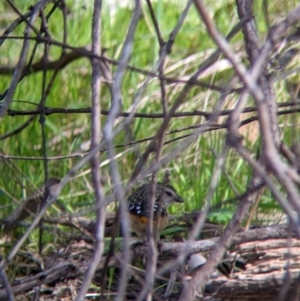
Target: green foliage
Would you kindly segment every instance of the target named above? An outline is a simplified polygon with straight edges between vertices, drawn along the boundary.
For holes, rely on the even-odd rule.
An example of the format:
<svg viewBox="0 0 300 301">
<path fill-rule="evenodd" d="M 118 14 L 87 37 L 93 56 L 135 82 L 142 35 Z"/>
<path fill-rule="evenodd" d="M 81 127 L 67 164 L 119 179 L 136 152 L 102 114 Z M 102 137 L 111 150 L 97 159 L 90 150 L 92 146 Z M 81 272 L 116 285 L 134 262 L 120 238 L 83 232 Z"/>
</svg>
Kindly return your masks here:
<svg viewBox="0 0 300 301">
<path fill-rule="evenodd" d="M 161 179 L 165 170 L 170 170 L 172 184 L 186 201 L 183 206 L 175 205 L 170 208 L 170 212 L 179 214 L 185 211 L 201 210 L 206 200 L 216 162 L 215 154 L 219 154 L 224 146 L 226 137 L 222 130 L 203 133 L 178 156 L 160 171 L 159 175 Z M 82 154 L 89 148 L 85 146 L 90 137 L 90 114 L 53 114 L 46 117 L 45 126 L 47 156 L 53 159 L 48 161 L 48 172 L 50 176 L 63 177 L 81 157 L 54 158 L 78 153 Z M 209 55 L 216 49 L 196 11 L 192 7 L 173 45 L 172 50 L 165 63 L 165 76 L 176 78 L 188 78 Z M 86 58 L 81 58 L 68 65 L 58 73 L 46 101 L 46 107 L 73 109 L 91 107 L 91 70 L 90 61 Z M 252 173 L 251 167 L 234 152 L 230 152 L 212 201 L 212 207 L 221 208 L 212 212 L 209 217 L 214 222 L 225 223 L 231 219 L 235 206 L 222 202 L 244 192 Z M 136 144 L 132 147 L 128 142 L 146 139 L 153 136 L 161 126 L 163 119 L 143 118 L 135 118 L 132 124 L 115 138 L 116 151 L 119 155 L 117 161 L 123 184 L 129 179 L 139 157 L 148 145 L 147 141 Z M 1 203 L 4 207 L 1 218 L 5 218 L 12 209 L 12 199 L 3 193 L 3 189 L 10 192 L 17 200 L 25 196 L 21 186 L 29 187 L 31 182 L 37 187 L 44 181 L 44 160 L 11 160 L 18 168 L 1 161 L 1 167 L 5 176 L 0 178 Z M 143 5 L 143 11 L 134 40 L 130 66 L 149 71 L 159 56 L 159 45 L 148 8 Z M 102 25 L 102 46 L 107 48 L 107 56 L 115 61 L 119 59 L 123 44 L 132 15 L 132 8 L 120 7 L 114 12 L 110 11 L 107 3 L 104 3 Z M 92 1 L 70 1 L 66 4 L 70 11 L 67 20 L 67 44 L 76 47 L 89 46 L 91 42 Z M 41 124 L 38 115 L 31 125 L 18 134 L 1 141 L 0 149 L 7 155 L 26 157 L 43 157 L 42 136 Z M 89 166 L 85 166 L 65 190 L 61 198 L 70 212 L 82 212 L 93 217 L 93 193 L 90 176 Z M 17 110 L 32 110 L 37 109 L 42 97 L 43 71 L 27 75 L 19 84 L 10 109 Z M 220 93 L 203 87 L 193 87 L 180 107 L 179 112 L 205 111 L 210 113 L 219 101 Z M 204 117 L 197 116 L 189 117 L 172 118 L 165 140 L 171 142 L 164 146 L 162 155 L 166 155 L 181 145 L 183 140 L 176 140 L 179 136 L 193 134 L 193 128 L 204 123 Z M 182 12 L 183 3 L 160 1 L 152 1 L 163 39 L 167 40 Z M 234 0 L 226 1 L 207 2 L 210 13 L 222 34 L 226 35 L 238 21 Z M 147 88 L 136 110 L 141 113 L 162 113 L 160 81 L 154 79 Z M 143 74 L 127 69 L 122 88 L 123 111 L 129 111 L 133 103 L 135 95 L 145 78 Z M 18 39 L 5 40 L 1 50 L 0 65 L 16 66 L 22 45 L 22 40 Z M 223 87 L 234 72 L 228 67 L 222 70 L 213 72 L 200 78 L 205 83 Z M 62 42 L 63 36 L 63 20 L 61 11 L 57 9 L 49 19 L 49 30 L 52 39 Z M 5 116 L 0 125 L 0 135 L 12 132 L 28 120 L 28 116 Z M 166 101 L 169 109 L 172 105 L 184 85 L 166 83 Z M 17 16 L 5 2 L 0 2 L 0 10 L 9 13 L 9 18 L 0 21 L 1 31 L 5 30 Z M 259 133 L 251 137 L 243 133 L 245 145 L 254 156 L 259 148 Z M 288 125 L 286 117 L 281 117 L 279 123 L 285 126 L 283 137 L 289 144 L 295 142 L 295 129 Z M 255 13 L 262 40 L 266 30 L 260 2 L 256 1 Z M 241 57 L 245 56 L 242 35 L 239 34 L 233 38 L 232 47 Z M 108 195 L 113 191 L 107 162 L 102 168 L 102 175 L 105 182 L 105 191 Z M 103 110 L 110 110 L 110 93 L 104 84 L 101 94 L 101 105 Z M 260 210 L 279 210 L 266 191 Z M 278 84 L 277 102 L 282 102 L 289 96 L 286 86 Z M 61 47 L 51 44 L 50 49 L 49 60 L 57 60 L 61 53 Z M 11 76 L 1 75 L 0 88 L 1 94 L 9 87 Z M 33 1 L 13 1 L 20 11 L 24 13 Z M 270 4 L 271 23 L 275 23 L 272 13 L 278 12 L 279 2 L 275 1 Z M 224 108 L 232 108 L 240 95 L 231 95 Z M 45 48 L 40 43 L 33 62 L 41 60 Z M 13 31 L 12 36 L 22 36 L 26 25 L 22 24 Z M 286 1 L 284 6 L 285 12 L 295 5 L 296 1 Z M 106 151 L 101 151 L 101 161 L 108 159 Z M 46 77 L 47 84 L 54 72 L 50 70 Z M 146 166 L 154 162 L 154 158 L 150 157 Z M 220 118 L 217 123 L 222 124 L 227 120 Z M 101 121 L 103 126 L 106 120 L 104 115 Z M 34 25 L 38 29 L 40 25 L 39 21 Z M 60 214 L 53 208 L 53 214 Z M 288 121 L 295 122 L 294 116 Z M 29 47 L 34 48 L 34 40 Z M 112 70 L 116 71 L 116 66 L 111 66 Z M 250 99 L 248 105 L 253 106 Z"/>
<path fill-rule="evenodd" d="M 208 214 L 208 220 L 214 223 L 221 224 L 225 224 L 229 222 L 232 218 L 233 216 L 233 212 L 232 210 L 228 210 L 224 209 L 225 210 L 214 211 Z"/>
</svg>

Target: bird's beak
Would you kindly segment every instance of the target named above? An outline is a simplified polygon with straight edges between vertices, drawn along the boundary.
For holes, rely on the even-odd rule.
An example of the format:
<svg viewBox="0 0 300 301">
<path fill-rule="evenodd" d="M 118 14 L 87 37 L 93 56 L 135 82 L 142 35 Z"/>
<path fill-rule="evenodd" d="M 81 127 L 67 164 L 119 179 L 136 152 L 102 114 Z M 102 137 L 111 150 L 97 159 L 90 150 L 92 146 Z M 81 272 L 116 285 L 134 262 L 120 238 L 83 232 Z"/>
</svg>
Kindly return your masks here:
<svg viewBox="0 0 300 301">
<path fill-rule="evenodd" d="M 184 202 L 183 198 L 182 198 L 179 196 L 175 198 L 175 202 L 180 202 L 180 203 Z"/>
</svg>

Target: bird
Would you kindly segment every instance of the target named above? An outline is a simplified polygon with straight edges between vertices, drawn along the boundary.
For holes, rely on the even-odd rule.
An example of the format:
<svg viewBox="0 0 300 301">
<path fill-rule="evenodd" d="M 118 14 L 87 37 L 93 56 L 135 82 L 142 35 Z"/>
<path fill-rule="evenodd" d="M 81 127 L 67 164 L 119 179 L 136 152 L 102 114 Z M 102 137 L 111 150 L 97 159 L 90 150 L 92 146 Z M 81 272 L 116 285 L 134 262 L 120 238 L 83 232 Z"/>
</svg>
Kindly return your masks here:
<svg viewBox="0 0 300 301">
<path fill-rule="evenodd" d="M 151 191 L 152 183 L 146 183 L 138 188 L 129 196 L 128 201 L 128 208 L 130 219 L 131 230 L 141 239 L 146 239 L 147 235 L 147 231 L 149 215 L 149 206 Z M 154 197 L 153 216 L 153 228 L 155 232 L 159 233 L 168 226 L 169 222 L 167 209 L 170 204 L 177 202 L 181 203 L 184 202 L 183 198 L 179 196 L 174 187 L 158 182 L 156 186 Z"/>
<path fill-rule="evenodd" d="M 34 214 L 40 210 L 44 200 L 49 200 L 56 192 L 59 187 L 60 180 L 56 178 L 49 178 L 44 184 L 26 199 L 22 203 L 22 205 L 18 208 L 7 218 L 5 227 L 3 231 L 8 232 L 13 229 L 16 224 L 22 221 L 30 215 Z"/>
</svg>

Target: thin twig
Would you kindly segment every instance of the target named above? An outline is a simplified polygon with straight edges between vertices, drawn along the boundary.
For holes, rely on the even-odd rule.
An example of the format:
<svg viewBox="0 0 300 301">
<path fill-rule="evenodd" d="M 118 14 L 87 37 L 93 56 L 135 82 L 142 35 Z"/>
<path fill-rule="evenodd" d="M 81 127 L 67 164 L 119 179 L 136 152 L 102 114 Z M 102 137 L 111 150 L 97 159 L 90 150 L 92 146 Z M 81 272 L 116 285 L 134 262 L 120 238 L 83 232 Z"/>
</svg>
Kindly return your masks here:
<svg viewBox="0 0 300 301">
<path fill-rule="evenodd" d="M 32 26 L 38 17 L 41 10 L 50 3 L 53 1 L 51 0 L 41 0 L 35 4 L 32 8 L 32 10 L 28 25 L 25 31 L 24 40 L 23 46 L 20 55 L 19 60 L 14 72 L 9 88 L 5 94 L 4 100 L 0 108 L 0 117 L 3 117 L 5 115 L 10 104 L 16 88 L 22 75 L 23 70 L 28 52 L 30 44 L 30 39 L 27 39 L 31 36 Z"/>
<path fill-rule="evenodd" d="M 95 189 L 96 217 L 95 248 L 87 269 L 79 292 L 76 297 L 76 301 L 80 301 L 85 299 L 85 295 L 89 288 L 91 282 L 101 258 L 104 250 L 104 235 L 106 208 L 104 194 L 101 183 L 101 175 L 99 167 L 100 163 L 99 153 L 96 151 L 91 159 L 91 171 L 94 189 Z M 96 59 L 91 59 L 92 69 L 92 82 L 91 86 L 92 90 L 92 113 L 91 136 L 91 146 L 92 150 L 97 148 L 101 140 L 101 116 L 100 112 L 101 106 L 101 76 L 100 61 Z M 94 5 L 92 27 L 92 52 L 99 55 L 101 51 L 101 18 L 102 0 L 95 0 Z"/>
<path fill-rule="evenodd" d="M 5 270 L 1 269 L 0 273 L 0 277 L 2 281 L 0 282 L 2 282 L 2 286 L 4 286 L 6 291 L 7 297 L 8 299 L 6 300 L 10 301 L 14 301 L 15 300 L 14 296 L 13 291 L 8 280 Z"/>
<path fill-rule="evenodd" d="M 115 190 L 115 194 L 119 203 L 119 207 L 120 213 L 118 213 L 120 217 L 120 223 L 123 230 L 122 232 L 124 241 L 123 245 L 124 253 L 124 258 L 125 264 L 122 269 L 118 286 L 118 292 L 115 300 L 119 301 L 123 300 L 127 282 L 128 280 L 128 274 L 129 270 L 128 265 L 130 261 L 130 247 L 129 218 L 127 208 L 127 204 L 125 201 L 125 193 L 121 184 L 121 179 L 115 159 L 114 143 L 113 141 L 114 137 L 113 128 L 121 108 L 122 102 L 122 96 L 121 91 L 123 79 L 127 65 L 131 55 L 134 37 L 141 11 L 141 5 L 139 0 L 135 0 L 135 7 L 122 50 L 121 56 L 119 60 L 119 64 L 113 81 L 112 94 L 112 102 L 110 112 L 108 116 L 107 121 L 104 127 L 104 132 L 105 138 L 108 148 L 108 152 L 110 160 L 110 171 Z"/>
</svg>

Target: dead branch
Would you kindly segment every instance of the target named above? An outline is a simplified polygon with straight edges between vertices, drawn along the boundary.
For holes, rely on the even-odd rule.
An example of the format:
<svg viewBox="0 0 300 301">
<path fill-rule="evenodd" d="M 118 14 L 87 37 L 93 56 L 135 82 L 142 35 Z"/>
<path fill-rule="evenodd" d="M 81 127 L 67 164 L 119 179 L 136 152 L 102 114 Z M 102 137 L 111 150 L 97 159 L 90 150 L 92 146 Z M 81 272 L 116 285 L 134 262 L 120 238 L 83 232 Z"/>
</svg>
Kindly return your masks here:
<svg viewBox="0 0 300 301">
<path fill-rule="evenodd" d="M 75 279 L 78 275 L 78 268 L 73 264 L 69 262 L 63 262 L 49 269 L 35 275 L 24 278 L 13 283 L 11 285 L 12 290 L 15 295 L 21 294 L 25 292 L 43 284 L 49 284 L 59 282 L 63 282 L 67 279 Z M 0 300 L 7 300 L 6 290 L 0 287 Z"/>
</svg>

